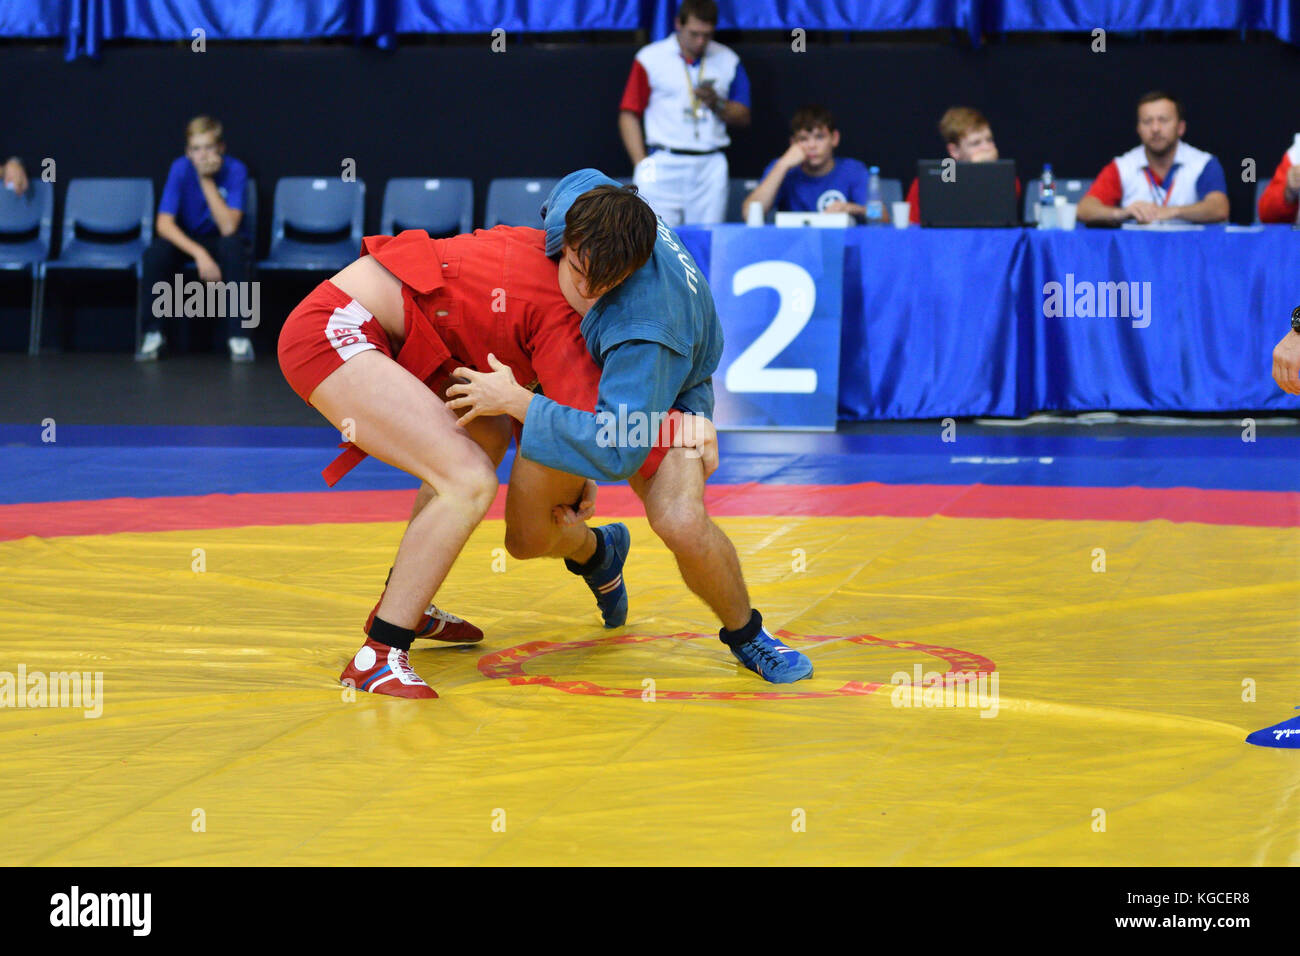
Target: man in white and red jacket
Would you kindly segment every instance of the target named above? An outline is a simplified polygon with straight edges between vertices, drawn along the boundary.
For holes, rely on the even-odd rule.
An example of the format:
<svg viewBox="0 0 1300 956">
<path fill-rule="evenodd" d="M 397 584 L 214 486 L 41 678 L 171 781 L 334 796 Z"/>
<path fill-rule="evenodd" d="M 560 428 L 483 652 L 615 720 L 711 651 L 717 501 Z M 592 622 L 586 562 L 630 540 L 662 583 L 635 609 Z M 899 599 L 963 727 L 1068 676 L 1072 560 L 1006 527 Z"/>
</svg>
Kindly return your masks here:
<svg viewBox="0 0 1300 956">
<path fill-rule="evenodd" d="M 1300 134 L 1297 134 L 1293 143 L 1283 156 L 1272 178 L 1259 200 L 1258 208 L 1260 221 L 1266 223 L 1296 223 L 1300 213 Z"/>
<path fill-rule="evenodd" d="M 1217 158 L 1182 141 L 1186 126 L 1181 104 L 1168 93 L 1152 92 L 1140 98 L 1137 110 L 1137 131 L 1142 144 L 1115 158 L 1099 173 L 1087 195 L 1078 203 L 1077 220 L 1094 225 L 1117 224 L 1130 220 L 1143 224 L 1167 221 L 1194 223 L 1216 223 L 1228 220 L 1229 208 L 1224 169 Z"/>
<path fill-rule="evenodd" d="M 749 80 L 735 52 L 712 39 L 718 18 L 716 0 L 681 0 L 674 34 L 640 49 L 636 55 L 620 105 L 618 125 L 623 144 L 634 167 L 634 183 L 642 196 L 670 228 L 686 223 L 709 224 L 724 220 L 728 193 L 728 164 L 723 150 L 730 145 L 729 129 L 750 125 Z"/>
</svg>

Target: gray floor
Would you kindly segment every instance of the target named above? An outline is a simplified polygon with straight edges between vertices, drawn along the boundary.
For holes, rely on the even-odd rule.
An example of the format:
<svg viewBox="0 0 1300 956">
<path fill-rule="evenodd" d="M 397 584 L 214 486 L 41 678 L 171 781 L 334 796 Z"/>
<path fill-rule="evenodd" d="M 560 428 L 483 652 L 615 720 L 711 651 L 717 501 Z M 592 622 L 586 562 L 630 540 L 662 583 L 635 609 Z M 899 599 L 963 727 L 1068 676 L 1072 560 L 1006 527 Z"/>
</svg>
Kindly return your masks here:
<svg viewBox="0 0 1300 956">
<path fill-rule="evenodd" d="M 327 426 L 323 418 L 295 395 L 284 380 L 274 354 L 261 354 L 253 364 L 233 364 L 223 355 L 207 353 L 178 356 L 151 363 L 135 363 L 129 354 L 59 353 L 30 357 L 24 354 L 0 353 L 0 423 L 30 423 L 48 417 L 74 424 Z M 1182 435 L 1239 434 L 1247 412 L 1225 412 L 1218 415 L 1180 415 L 1176 424 L 1145 424 L 1143 417 L 1121 416 L 1115 421 L 1094 421 L 1099 416 L 1056 416 L 1056 420 L 1021 423 L 963 423 L 963 433 L 1088 435 L 1096 438 L 1159 434 Z M 942 425 L 937 421 L 840 423 L 841 434 L 931 434 Z M 1269 435 L 1296 435 L 1296 419 L 1268 412 L 1251 415 Z"/>
<path fill-rule="evenodd" d="M 208 354 L 181 356 L 150 363 L 135 363 L 129 354 L 67 353 L 36 356 L 0 354 L 0 422 L 13 423 L 37 421 L 47 416 L 62 422 L 83 424 L 182 425 L 254 425 L 299 426 L 325 425 L 324 419 L 295 395 L 282 377 L 275 355 L 259 355 L 255 363 L 235 364 L 223 356 Z"/>
</svg>

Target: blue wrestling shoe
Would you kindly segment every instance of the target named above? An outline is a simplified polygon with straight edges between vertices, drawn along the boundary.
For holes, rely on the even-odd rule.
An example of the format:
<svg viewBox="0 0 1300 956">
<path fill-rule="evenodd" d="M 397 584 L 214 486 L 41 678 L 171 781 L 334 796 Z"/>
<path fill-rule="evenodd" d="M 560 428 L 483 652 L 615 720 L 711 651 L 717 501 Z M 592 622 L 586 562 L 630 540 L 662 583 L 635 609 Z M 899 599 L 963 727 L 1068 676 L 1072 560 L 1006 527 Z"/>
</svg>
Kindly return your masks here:
<svg viewBox="0 0 1300 956">
<path fill-rule="evenodd" d="M 767 681 L 773 683 L 792 683 L 811 676 L 813 672 L 811 661 L 803 654 L 785 645 L 760 626 L 758 634 L 746 642 L 735 645 L 728 645 L 733 654 L 741 664 Z"/>
<path fill-rule="evenodd" d="M 606 628 L 618 628 L 626 622 L 628 608 L 628 597 L 622 574 L 623 567 L 630 548 L 630 533 L 623 523 L 616 523 L 592 529 L 598 540 L 597 552 L 586 565 L 579 565 L 566 558 L 565 563 L 569 570 L 582 576 L 595 597 Z"/>
</svg>

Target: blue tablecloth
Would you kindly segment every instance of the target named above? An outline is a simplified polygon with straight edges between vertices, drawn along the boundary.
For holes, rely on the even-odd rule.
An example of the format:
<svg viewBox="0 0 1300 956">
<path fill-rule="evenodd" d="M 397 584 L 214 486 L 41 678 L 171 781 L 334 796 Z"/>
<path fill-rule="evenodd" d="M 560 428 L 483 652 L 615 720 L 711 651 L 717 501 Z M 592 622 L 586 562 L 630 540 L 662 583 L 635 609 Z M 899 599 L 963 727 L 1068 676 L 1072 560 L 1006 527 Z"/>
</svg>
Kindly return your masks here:
<svg viewBox="0 0 1300 956">
<path fill-rule="evenodd" d="M 1287 226 L 1269 226 L 1257 231 L 1229 231 L 1221 227 L 1169 233 L 1082 229 L 1071 231 L 854 228 L 846 233 L 839 417 L 849 420 L 1027 415 L 1040 410 L 1193 411 L 1300 410 L 1300 399 L 1282 393 L 1271 379 L 1271 350 L 1288 327 L 1290 311 L 1300 303 L 1300 234 Z M 711 279 L 709 227 L 684 227 L 677 230 Z"/>
</svg>

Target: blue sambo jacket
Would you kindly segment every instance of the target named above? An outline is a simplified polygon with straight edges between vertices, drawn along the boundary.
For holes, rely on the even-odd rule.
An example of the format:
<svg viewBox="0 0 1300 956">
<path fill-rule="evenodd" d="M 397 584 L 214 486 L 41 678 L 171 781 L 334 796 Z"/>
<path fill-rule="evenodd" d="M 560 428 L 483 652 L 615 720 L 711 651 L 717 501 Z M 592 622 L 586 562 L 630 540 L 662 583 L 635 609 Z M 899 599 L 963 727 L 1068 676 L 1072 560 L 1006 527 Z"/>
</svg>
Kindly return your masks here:
<svg viewBox="0 0 1300 956">
<path fill-rule="evenodd" d="M 722 356 L 723 335 L 707 281 L 682 242 L 660 219 L 653 253 L 647 262 L 620 285 L 601 297 L 583 318 L 580 331 L 601 374 L 595 413 L 565 407 L 539 394 L 530 405 L 523 428 L 521 454 L 554 469 L 595 479 L 620 480 L 632 475 L 647 458 L 654 435 L 641 442 L 636 426 L 638 419 L 674 408 L 712 417 L 714 399 L 711 378 Z M 558 257 L 562 252 L 566 213 L 576 198 L 596 186 L 621 184 L 594 169 L 582 169 L 561 179 L 542 206 L 547 256 Z"/>
</svg>

